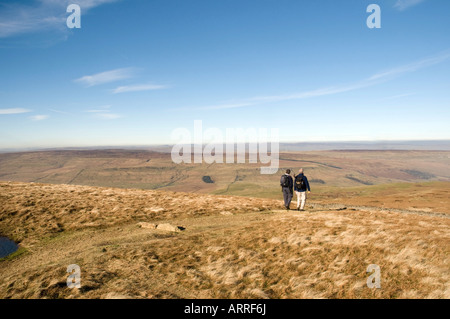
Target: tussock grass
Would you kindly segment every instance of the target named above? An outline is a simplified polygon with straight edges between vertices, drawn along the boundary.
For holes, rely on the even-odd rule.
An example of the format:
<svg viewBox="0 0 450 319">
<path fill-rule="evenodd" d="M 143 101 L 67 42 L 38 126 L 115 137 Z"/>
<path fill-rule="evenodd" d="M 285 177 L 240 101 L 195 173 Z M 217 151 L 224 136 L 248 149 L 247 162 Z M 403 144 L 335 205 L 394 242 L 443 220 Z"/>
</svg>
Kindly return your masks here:
<svg viewBox="0 0 450 319">
<path fill-rule="evenodd" d="M 279 210 L 282 201 L 277 200 L 167 192 L 59 185 L 16 183 L 0 183 L 0 233 L 20 240 L 20 244 L 28 253 L 0 262 L 0 298 L 449 298 L 450 219 L 445 216 L 407 214 L 381 209 L 367 209 L 342 210 L 317 204 L 305 212 Z M 66 288 L 67 266 L 74 263 L 81 267 L 81 289 Z M 375 263 L 381 267 L 381 289 L 368 289 L 366 267 Z M 183 232 L 166 232 L 138 227 L 139 222 L 162 222 L 185 227 Z"/>
</svg>

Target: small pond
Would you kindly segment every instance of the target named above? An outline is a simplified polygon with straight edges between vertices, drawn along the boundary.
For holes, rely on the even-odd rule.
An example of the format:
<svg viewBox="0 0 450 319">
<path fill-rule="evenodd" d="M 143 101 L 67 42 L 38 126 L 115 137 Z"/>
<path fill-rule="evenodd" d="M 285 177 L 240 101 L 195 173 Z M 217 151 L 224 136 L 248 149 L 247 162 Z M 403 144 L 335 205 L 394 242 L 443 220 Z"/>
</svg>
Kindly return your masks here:
<svg viewBox="0 0 450 319">
<path fill-rule="evenodd" d="M 18 245 L 13 241 L 5 237 L 0 237 L 0 258 L 6 257 L 7 256 L 14 252 L 18 249 Z"/>
</svg>

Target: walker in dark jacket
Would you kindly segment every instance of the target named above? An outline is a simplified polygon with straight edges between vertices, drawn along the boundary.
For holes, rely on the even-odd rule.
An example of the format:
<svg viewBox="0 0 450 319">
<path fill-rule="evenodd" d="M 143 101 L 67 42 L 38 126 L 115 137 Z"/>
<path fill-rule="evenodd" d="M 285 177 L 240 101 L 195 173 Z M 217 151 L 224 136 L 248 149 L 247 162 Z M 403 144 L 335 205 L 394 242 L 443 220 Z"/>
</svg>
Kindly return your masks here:
<svg viewBox="0 0 450 319">
<path fill-rule="evenodd" d="M 288 186 L 282 186 L 282 190 L 284 201 L 284 206 L 287 208 L 285 209 L 290 209 L 290 204 L 293 197 L 293 180 L 292 176 L 288 175 L 291 173 L 286 173 L 287 183 Z"/>
<path fill-rule="evenodd" d="M 307 196 L 306 195 L 306 191 L 307 189 L 310 193 L 310 186 L 307 177 L 302 173 L 303 169 L 299 170 L 301 171 L 296 177 L 294 174 L 295 178 L 294 189 L 296 193 L 297 197 L 297 210 L 299 210 L 303 211 L 305 206 Z M 298 185 L 301 180 L 303 180 L 302 181 L 301 185 Z"/>
<path fill-rule="evenodd" d="M 295 177 L 295 181 L 296 179 L 301 177 L 302 178 L 304 183 L 302 188 L 298 188 L 297 185 L 294 185 L 294 191 L 303 192 L 307 191 L 306 190 L 310 191 L 310 186 L 307 177 L 302 173 L 296 176 Z"/>
</svg>

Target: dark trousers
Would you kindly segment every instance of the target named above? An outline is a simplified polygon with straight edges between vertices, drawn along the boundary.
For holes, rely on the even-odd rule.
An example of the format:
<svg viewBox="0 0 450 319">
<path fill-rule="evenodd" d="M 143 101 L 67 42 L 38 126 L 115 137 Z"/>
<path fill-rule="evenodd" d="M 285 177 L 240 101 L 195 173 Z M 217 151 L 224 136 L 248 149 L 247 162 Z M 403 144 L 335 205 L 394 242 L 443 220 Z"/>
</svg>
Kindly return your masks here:
<svg viewBox="0 0 450 319">
<path fill-rule="evenodd" d="M 293 192 L 287 187 L 282 187 L 283 196 L 284 200 L 284 203 L 286 207 L 289 207 L 292 199 L 293 197 Z"/>
</svg>

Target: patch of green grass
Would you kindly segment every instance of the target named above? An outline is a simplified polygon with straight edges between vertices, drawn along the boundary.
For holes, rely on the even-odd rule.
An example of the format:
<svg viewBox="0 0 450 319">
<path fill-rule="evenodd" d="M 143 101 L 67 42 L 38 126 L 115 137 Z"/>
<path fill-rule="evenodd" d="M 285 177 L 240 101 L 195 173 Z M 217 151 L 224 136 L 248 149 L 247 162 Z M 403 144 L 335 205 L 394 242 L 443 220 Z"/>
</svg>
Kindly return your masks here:
<svg viewBox="0 0 450 319">
<path fill-rule="evenodd" d="M 0 257 L 0 262 L 4 261 L 8 261 L 18 257 L 22 255 L 24 255 L 28 253 L 29 252 L 26 248 L 22 247 L 19 247 L 16 251 L 5 257 L 1 258 Z"/>
<path fill-rule="evenodd" d="M 227 188 L 214 191 L 213 194 L 220 195 L 229 195 L 249 197 L 265 198 L 269 198 L 276 199 L 283 196 L 281 194 L 281 189 L 278 187 L 268 187 L 257 184 L 238 182 L 232 184 Z"/>
<path fill-rule="evenodd" d="M 70 235 L 74 233 L 70 231 L 66 231 L 58 233 L 53 233 L 46 236 L 41 239 L 40 242 L 42 244 L 49 244 L 63 240 L 70 236 Z"/>
</svg>

